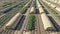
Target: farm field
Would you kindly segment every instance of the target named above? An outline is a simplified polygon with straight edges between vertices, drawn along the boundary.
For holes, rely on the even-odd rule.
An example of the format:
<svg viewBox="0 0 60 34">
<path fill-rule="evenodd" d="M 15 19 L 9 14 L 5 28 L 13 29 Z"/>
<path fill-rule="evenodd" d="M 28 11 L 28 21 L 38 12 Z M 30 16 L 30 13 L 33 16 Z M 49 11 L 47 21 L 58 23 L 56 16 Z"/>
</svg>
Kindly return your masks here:
<svg viewBox="0 0 60 34">
<path fill-rule="evenodd" d="M 0 0 L 0 34 L 60 34 L 60 0 Z"/>
</svg>

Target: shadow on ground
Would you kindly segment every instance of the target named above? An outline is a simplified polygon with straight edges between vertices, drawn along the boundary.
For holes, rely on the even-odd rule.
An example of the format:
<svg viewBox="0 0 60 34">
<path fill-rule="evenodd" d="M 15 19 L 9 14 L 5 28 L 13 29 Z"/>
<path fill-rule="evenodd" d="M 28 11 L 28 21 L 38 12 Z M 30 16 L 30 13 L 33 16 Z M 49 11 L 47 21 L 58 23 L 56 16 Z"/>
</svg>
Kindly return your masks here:
<svg viewBox="0 0 60 34">
<path fill-rule="evenodd" d="M 19 22 L 16 27 L 15 30 L 20 30 L 21 29 L 25 19 L 25 16 L 23 16 L 19 21 Z"/>
<path fill-rule="evenodd" d="M 37 8 L 35 14 L 40 14 L 38 9 Z"/>
<path fill-rule="evenodd" d="M 52 23 L 56 29 L 57 32 L 60 32 L 60 27 L 51 16 L 48 16 Z"/>
</svg>

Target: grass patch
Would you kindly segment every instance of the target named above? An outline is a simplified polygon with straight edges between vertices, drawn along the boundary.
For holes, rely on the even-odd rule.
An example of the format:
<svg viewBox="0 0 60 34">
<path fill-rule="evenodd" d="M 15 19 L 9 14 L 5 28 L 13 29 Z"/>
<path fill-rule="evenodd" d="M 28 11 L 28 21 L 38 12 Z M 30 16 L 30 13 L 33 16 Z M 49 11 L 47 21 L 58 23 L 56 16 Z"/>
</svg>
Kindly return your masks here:
<svg viewBox="0 0 60 34">
<path fill-rule="evenodd" d="M 21 14 L 25 14 L 27 10 L 27 8 L 22 8 Z"/>
<path fill-rule="evenodd" d="M 36 8 L 36 0 L 34 0 L 34 1 L 32 6 Z"/>
<path fill-rule="evenodd" d="M 9 4 L 2 6 L 6 8 L 7 8 L 13 5 L 11 4 L 13 3 L 9 3 Z"/>
<path fill-rule="evenodd" d="M 34 24 L 35 16 L 31 15 L 29 19 L 29 21 L 28 30 L 34 30 Z"/>
<path fill-rule="evenodd" d="M 57 15 L 57 16 L 60 21 L 60 15 Z"/>
<path fill-rule="evenodd" d="M 7 18 L 8 20 L 9 15 L 6 15 L 1 18 L 0 19 L 0 26 Z"/>
</svg>

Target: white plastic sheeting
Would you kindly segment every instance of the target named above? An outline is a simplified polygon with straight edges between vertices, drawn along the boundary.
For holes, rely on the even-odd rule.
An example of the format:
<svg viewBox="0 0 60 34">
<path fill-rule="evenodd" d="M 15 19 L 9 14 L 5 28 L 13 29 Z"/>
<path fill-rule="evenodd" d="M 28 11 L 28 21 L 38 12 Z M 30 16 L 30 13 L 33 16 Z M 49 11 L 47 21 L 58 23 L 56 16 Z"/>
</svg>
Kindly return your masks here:
<svg viewBox="0 0 60 34">
<path fill-rule="evenodd" d="M 45 13 L 41 14 L 41 17 L 44 27 L 45 30 L 55 30 L 55 29 L 52 23 L 49 19 Z"/>
<path fill-rule="evenodd" d="M 52 4 L 51 3 L 51 7 L 54 8 L 56 7 L 56 5 Z"/>
<path fill-rule="evenodd" d="M 56 7 L 55 9 L 60 12 L 60 7 Z"/>
<path fill-rule="evenodd" d="M 52 23 L 44 12 L 41 6 L 40 6 L 39 11 L 40 11 L 41 17 L 43 24 L 45 30 L 56 30 Z M 40 5 L 39 3 L 38 0 L 37 1 L 37 5 Z"/>
<path fill-rule="evenodd" d="M 34 7 L 31 7 L 30 13 L 32 13 L 36 10 L 35 9 Z"/>
<path fill-rule="evenodd" d="M 7 26 L 5 27 L 10 26 L 15 22 L 18 17 L 19 17 L 20 13 L 17 13 L 13 18 L 12 17 L 10 21 L 7 21 L 9 22 L 5 25 Z"/>
</svg>

